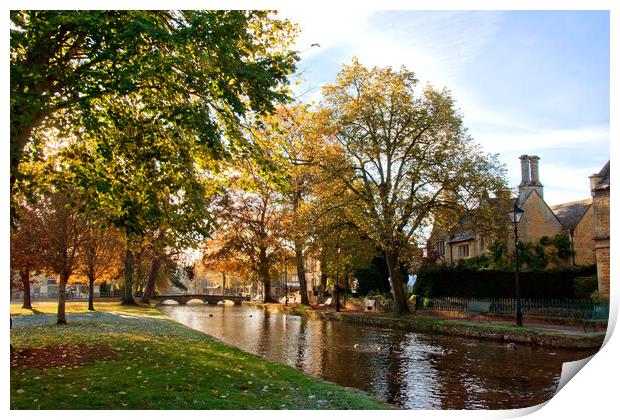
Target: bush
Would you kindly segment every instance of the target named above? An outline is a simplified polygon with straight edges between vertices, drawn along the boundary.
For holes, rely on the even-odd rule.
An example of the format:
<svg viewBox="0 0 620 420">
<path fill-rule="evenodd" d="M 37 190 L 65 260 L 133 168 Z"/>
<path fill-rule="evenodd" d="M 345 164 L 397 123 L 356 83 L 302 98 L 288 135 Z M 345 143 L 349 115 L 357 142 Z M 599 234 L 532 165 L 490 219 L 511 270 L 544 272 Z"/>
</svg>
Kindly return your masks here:
<svg viewBox="0 0 620 420">
<path fill-rule="evenodd" d="M 357 293 L 361 296 L 367 295 L 370 291 L 375 290 L 382 292 L 389 292 L 390 290 L 389 275 L 385 259 L 381 257 L 375 257 L 372 262 L 370 267 L 366 268 L 360 268 L 355 271 L 355 277 L 357 280 Z"/>
<path fill-rule="evenodd" d="M 601 293 L 597 290 L 597 291 L 593 292 L 590 297 L 594 305 L 608 305 L 609 303 L 609 297 Z"/>
<path fill-rule="evenodd" d="M 445 296 L 456 297 L 497 298 L 515 298 L 515 271 L 503 270 L 479 270 L 464 268 L 457 266 L 439 266 L 431 269 L 420 270 L 413 290 L 413 294 L 429 297 Z M 576 277 L 593 274 L 596 269 L 591 266 L 570 270 L 553 270 L 520 272 L 520 290 L 522 298 L 576 298 L 574 281 Z"/>
<path fill-rule="evenodd" d="M 393 301 L 392 293 L 388 292 L 383 293 L 377 290 L 373 290 L 366 295 L 366 299 L 372 299 L 377 301 L 383 304 L 388 303 Z"/>
<path fill-rule="evenodd" d="M 581 299 L 587 299 L 591 297 L 592 293 L 596 291 L 598 286 L 598 279 L 594 276 L 589 276 L 585 277 L 579 277 L 575 278 L 574 285 L 575 293 L 575 297 Z"/>
</svg>

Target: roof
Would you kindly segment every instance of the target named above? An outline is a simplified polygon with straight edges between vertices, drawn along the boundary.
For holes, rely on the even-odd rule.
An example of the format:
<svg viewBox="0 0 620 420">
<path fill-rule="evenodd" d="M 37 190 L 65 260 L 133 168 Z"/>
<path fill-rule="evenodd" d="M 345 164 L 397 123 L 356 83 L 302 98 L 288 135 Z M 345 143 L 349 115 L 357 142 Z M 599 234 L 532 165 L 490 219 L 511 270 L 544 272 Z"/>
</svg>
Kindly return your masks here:
<svg viewBox="0 0 620 420">
<path fill-rule="evenodd" d="M 555 205 L 550 207 L 562 225 L 568 229 L 574 229 L 577 225 L 592 203 L 592 198 L 576 201 Z"/>
<path fill-rule="evenodd" d="M 609 189 L 610 187 L 610 161 L 608 161 L 597 175 L 602 178 L 597 182 L 596 189 Z"/>
<path fill-rule="evenodd" d="M 472 240 L 476 237 L 472 231 L 461 231 L 449 236 L 447 242 L 448 244 L 452 243 L 468 241 Z"/>
</svg>

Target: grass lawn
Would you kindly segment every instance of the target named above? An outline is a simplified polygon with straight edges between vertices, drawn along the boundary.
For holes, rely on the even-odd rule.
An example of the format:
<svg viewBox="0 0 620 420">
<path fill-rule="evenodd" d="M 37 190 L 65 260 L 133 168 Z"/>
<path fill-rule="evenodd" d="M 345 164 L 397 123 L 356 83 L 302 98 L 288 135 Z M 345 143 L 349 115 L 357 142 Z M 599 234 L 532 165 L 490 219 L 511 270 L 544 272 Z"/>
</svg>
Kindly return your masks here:
<svg viewBox="0 0 620 420">
<path fill-rule="evenodd" d="M 67 302 L 67 325 L 55 325 L 55 303 L 34 303 L 35 312 L 21 309 L 19 305 L 10 305 L 14 321 L 10 339 L 15 351 L 12 358 L 10 404 L 11 409 L 327 409 L 387 409 L 392 408 L 361 392 L 345 388 L 310 377 L 290 367 L 267 361 L 224 344 L 208 336 L 185 327 L 171 320 L 156 309 L 141 306 L 129 307 L 110 302 L 95 302 L 96 313 L 88 312 L 86 302 Z"/>
</svg>

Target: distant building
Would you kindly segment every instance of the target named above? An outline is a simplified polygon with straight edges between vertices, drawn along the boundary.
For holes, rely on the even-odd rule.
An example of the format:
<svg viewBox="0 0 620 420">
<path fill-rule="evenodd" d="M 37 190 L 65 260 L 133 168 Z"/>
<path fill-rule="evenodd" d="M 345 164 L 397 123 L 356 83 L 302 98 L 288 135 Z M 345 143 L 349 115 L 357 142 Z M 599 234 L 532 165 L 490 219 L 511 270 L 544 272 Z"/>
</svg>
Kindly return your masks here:
<svg viewBox="0 0 620 420">
<path fill-rule="evenodd" d="M 34 299 L 58 298 L 58 285 L 56 279 L 52 277 L 41 275 L 33 275 L 31 278 L 30 295 Z M 88 298 L 88 284 L 71 283 L 66 286 L 66 299 L 84 299 Z M 17 299 L 23 299 L 23 291 L 18 290 L 13 292 L 12 298 Z M 100 297 L 100 285 L 96 284 L 94 287 L 94 297 Z"/>
<path fill-rule="evenodd" d="M 300 283 L 297 271 L 297 267 L 294 258 L 288 258 L 286 264 L 286 270 L 282 268 L 279 270 L 277 279 L 272 279 L 271 286 L 271 296 L 278 299 L 284 295 L 286 289 L 294 298 L 299 300 Z M 310 299 L 314 296 L 314 293 L 320 285 L 321 277 L 320 262 L 311 256 L 307 256 L 304 261 L 304 266 L 307 292 Z"/>
<path fill-rule="evenodd" d="M 551 238 L 559 234 L 565 234 L 569 237 L 575 254 L 570 261 L 565 261 L 566 265 L 583 265 L 596 263 L 595 248 L 595 211 L 592 198 L 550 206 L 544 200 L 543 186 L 539 178 L 539 156 L 521 155 L 521 180 L 518 197 L 506 197 L 511 203 L 516 200 L 517 204 L 524 212 L 518 227 L 519 241 L 535 243 L 545 236 Z M 483 255 L 488 251 L 488 246 L 496 239 L 504 240 L 509 254 L 514 253 L 514 234 L 511 225 L 506 225 L 507 233 L 501 238 L 493 238 L 479 232 L 465 219 L 449 232 L 433 232 L 431 245 L 442 261 L 451 262 Z M 609 196 L 608 175 L 607 176 L 607 197 Z M 606 200 L 600 195 L 601 204 Z M 601 253 L 604 253 L 604 245 L 601 245 Z M 608 197 L 607 199 L 607 216 L 608 214 Z"/>
</svg>

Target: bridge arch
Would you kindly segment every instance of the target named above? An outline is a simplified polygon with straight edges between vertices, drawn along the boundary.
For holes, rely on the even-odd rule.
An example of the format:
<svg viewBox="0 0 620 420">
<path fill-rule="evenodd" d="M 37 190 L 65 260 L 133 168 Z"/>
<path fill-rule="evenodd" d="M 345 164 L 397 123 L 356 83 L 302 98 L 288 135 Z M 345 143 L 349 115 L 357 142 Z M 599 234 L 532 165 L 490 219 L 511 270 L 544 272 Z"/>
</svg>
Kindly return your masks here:
<svg viewBox="0 0 620 420">
<path fill-rule="evenodd" d="M 164 305 L 170 305 L 172 306 L 179 305 L 179 302 L 173 299 L 166 299 L 159 304 Z"/>
<path fill-rule="evenodd" d="M 206 303 L 202 300 L 197 298 L 194 298 L 190 299 L 184 304 L 189 305 L 203 305 Z"/>
</svg>

